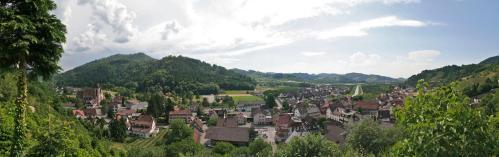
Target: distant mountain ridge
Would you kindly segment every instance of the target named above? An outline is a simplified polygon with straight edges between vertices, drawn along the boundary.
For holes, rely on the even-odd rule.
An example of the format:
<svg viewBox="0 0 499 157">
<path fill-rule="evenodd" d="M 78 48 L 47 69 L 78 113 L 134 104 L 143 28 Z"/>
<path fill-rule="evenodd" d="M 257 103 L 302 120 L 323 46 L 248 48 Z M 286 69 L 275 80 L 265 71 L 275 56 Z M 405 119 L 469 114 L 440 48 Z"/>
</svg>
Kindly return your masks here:
<svg viewBox="0 0 499 157">
<path fill-rule="evenodd" d="M 336 74 L 332 73 L 311 74 L 305 73 L 284 73 L 260 72 L 252 70 L 231 69 L 231 70 L 244 75 L 251 77 L 256 80 L 260 82 L 273 81 L 291 81 L 309 83 L 333 84 L 338 83 L 399 83 L 405 80 L 397 79 L 379 75 L 370 75 L 359 73 Z"/>
<path fill-rule="evenodd" d="M 198 94 L 209 94 L 218 92 L 221 89 L 239 89 L 243 90 L 254 89 L 256 85 L 255 81 L 249 77 L 234 72 L 217 65 L 213 65 L 191 58 L 180 56 L 168 56 L 158 60 L 148 56 L 143 53 L 137 53 L 128 55 L 120 54 L 114 55 L 93 61 L 70 70 L 56 76 L 55 81 L 57 85 L 62 86 L 86 87 L 100 85 L 106 87 L 124 87 L 141 91 L 163 90 L 164 91 L 175 91 L 179 93 L 190 91 L 196 92 Z"/>
</svg>

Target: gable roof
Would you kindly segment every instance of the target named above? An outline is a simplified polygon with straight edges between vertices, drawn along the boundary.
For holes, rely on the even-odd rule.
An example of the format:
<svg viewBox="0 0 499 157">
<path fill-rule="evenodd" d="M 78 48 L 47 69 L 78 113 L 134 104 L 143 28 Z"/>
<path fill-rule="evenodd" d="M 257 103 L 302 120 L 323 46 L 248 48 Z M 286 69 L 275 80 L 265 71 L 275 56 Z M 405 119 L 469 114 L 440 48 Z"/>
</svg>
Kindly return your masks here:
<svg viewBox="0 0 499 157">
<path fill-rule="evenodd" d="M 251 112 L 251 116 L 254 117 L 254 115 L 258 114 L 269 115 L 270 115 L 270 112 L 267 110 L 266 110 L 259 108 L 252 108 Z"/>
<path fill-rule="evenodd" d="M 146 122 L 151 123 L 155 120 L 154 119 L 152 116 L 148 115 L 143 115 L 139 117 L 136 121 L 142 122 Z"/>
<path fill-rule="evenodd" d="M 281 125 L 285 125 L 291 123 L 291 115 L 286 113 L 282 114 L 280 114 L 277 120 L 277 124 L 278 126 Z"/>
<path fill-rule="evenodd" d="M 217 125 L 215 126 L 220 127 L 236 127 L 238 126 L 237 122 L 237 118 L 235 116 L 231 116 L 231 117 L 222 118 L 217 121 Z"/>
<path fill-rule="evenodd" d="M 83 111 L 85 115 L 90 116 L 97 116 L 101 114 L 101 110 L 99 109 L 93 108 L 89 108 L 91 109 L 84 109 Z"/>
<path fill-rule="evenodd" d="M 206 131 L 206 135 L 205 138 L 208 139 L 221 141 L 234 142 L 249 142 L 250 138 L 249 137 L 249 132 L 250 132 L 249 128 L 236 127 L 232 128 L 226 127 L 211 127 Z"/>
<path fill-rule="evenodd" d="M 359 109 L 360 107 L 360 109 L 371 110 L 378 110 L 378 104 L 374 102 L 360 101 L 355 104 L 355 109 Z"/>
<path fill-rule="evenodd" d="M 192 112 L 190 110 L 186 110 L 180 109 L 178 110 L 170 111 L 170 113 L 168 114 L 173 115 L 192 115 Z"/>
</svg>

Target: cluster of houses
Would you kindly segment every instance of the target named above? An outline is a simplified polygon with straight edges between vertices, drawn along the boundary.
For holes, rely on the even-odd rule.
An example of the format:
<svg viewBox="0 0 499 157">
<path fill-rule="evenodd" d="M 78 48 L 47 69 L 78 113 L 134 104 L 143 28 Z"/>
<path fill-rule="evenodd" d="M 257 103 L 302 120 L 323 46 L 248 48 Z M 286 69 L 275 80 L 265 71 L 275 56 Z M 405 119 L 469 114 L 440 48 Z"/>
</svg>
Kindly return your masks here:
<svg viewBox="0 0 499 157">
<path fill-rule="evenodd" d="M 104 94 L 101 88 L 97 87 L 98 88 L 85 88 L 81 89 L 77 88 L 72 88 L 76 94 L 76 98 L 83 104 L 84 108 L 80 109 L 73 109 L 72 112 L 74 116 L 80 119 L 85 119 L 89 118 L 91 119 L 102 118 L 109 122 L 114 118 L 116 120 L 124 120 L 129 134 L 136 135 L 140 137 L 149 137 L 153 135 L 160 130 L 156 127 L 156 122 L 152 116 L 148 115 L 143 115 L 142 112 L 147 109 L 148 103 L 146 102 L 141 102 L 135 99 L 126 99 L 122 96 L 114 96 L 111 101 L 107 105 L 107 109 L 112 111 L 115 115 L 114 117 L 108 118 L 107 113 L 102 113 L 102 101 L 105 99 Z M 74 102 L 71 102 L 66 104 L 65 103 L 65 107 L 72 108 L 76 107 Z"/>
<path fill-rule="evenodd" d="M 354 100 L 348 95 L 351 89 L 347 87 L 339 87 L 323 85 L 314 87 L 302 88 L 296 91 L 281 94 L 276 98 L 277 108 L 270 108 L 266 106 L 264 101 L 246 102 L 238 102 L 235 108 L 207 108 L 202 110 L 207 117 L 217 119 L 216 125 L 208 126 L 206 117 L 197 116 L 199 104 L 194 104 L 184 109 L 175 107 L 169 114 L 169 120 L 181 120 L 190 125 L 194 130 L 193 135 L 195 142 L 209 146 L 221 141 L 231 143 L 235 145 L 247 145 L 253 138 L 260 137 L 272 142 L 288 142 L 293 136 L 301 136 L 311 132 L 321 130 L 320 121 L 327 120 L 326 132 L 325 134 L 328 139 L 340 144 L 344 142 L 346 131 L 344 126 L 355 123 L 362 119 L 371 118 L 390 125 L 394 122 L 393 112 L 395 107 L 403 105 L 405 97 L 413 96 L 414 91 L 410 89 L 403 89 L 396 86 L 391 93 L 384 93 L 378 96 L 375 101 Z M 149 137 L 158 132 L 155 119 L 148 115 L 143 115 L 141 111 L 147 109 L 147 103 L 132 99 L 128 100 L 120 96 L 115 96 L 109 104 L 108 109 L 116 113 L 115 119 L 124 119 L 130 133 L 142 137 Z M 99 111 L 104 97 L 100 88 L 77 89 L 77 98 L 83 102 L 85 109 L 73 109 L 73 114 L 79 118 L 102 118 L 107 117 Z M 288 109 L 283 110 L 283 103 L 288 103 Z"/>
<path fill-rule="evenodd" d="M 361 100 L 357 101 L 353 100 L 352 97 L 347 95 L 350 91 L 342 87 L 320 86 L 304 88 L 296 92 L 290 93 L 284 93 L 280 94 L 277 100 L 281 102 L 288 102 L 292 113 L 280 114 L 278 123 L 276 123 L 276 141 L 283 141 L 296 134 L 300 134 L 308 132 L 317 128 L 317 121 L 322 118 L 326 118 L 329 122 L 327 128 L 328 133 L 326 135 L 329 139 L 338 143 L 344 142 L 345 131 L 344 126 L 355 123 L 362 119 L 370 118 L 378 121 L 387 126 L 392 126 L 394 121 L 393 112 L 395 107 L 403 105 L 405 98 L 409 96 L 413 96 L 413 89 L 403 89 L 399 87 L 395 87 L 393 91 L 389 93 L 384 93 L 377 97 L 376 101 L 365 101 Z M 290 129 L 282 126 L 291 126 Z"/>
</svg>

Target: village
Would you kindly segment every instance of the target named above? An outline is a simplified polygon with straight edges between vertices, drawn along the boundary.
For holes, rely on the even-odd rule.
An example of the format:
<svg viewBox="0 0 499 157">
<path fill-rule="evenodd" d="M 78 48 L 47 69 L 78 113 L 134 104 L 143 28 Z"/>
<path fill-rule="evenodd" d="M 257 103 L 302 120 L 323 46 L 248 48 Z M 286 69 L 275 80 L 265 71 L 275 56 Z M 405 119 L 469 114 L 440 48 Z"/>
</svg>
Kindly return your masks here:
<svg viewBox="0 0 499 157">
<path fill-rule="evenodd" d="M 222 106 L 214 107 L 201 107 L 205 104 L 222 103 L 229 97 L 252 97 L 256 98 L 265 97 L 261 92 L 250 92 L 234 94 L 202 95 L 198 101 L 191 102 L 188 107 L 176 106 L 168 114 L 168 122 L 158 123 L 158 119 L 147 114 L 148 102 L 117 95 L 106 94 L 100 87 L 92 88 L 65 88 L 75 95 L 78 102 L 84 105 L 78 109 L 75 102 L 67 102 L 63 107 L 72 109 L 73 116 L 81 120 L 93 120 L 102 119 L 108 124 L 114 120 L 123 120 L 126 125 L 126 131 L 128 135 L 138 138 L 150 138 L 156 136 L 161 130 L 169 128 L 168 123 L 174 120 L 181 120 L 194 129 L 192 136 L 195 142 L 210 147 L 221 141 L 230 143 L 236 146 L 245 146 L 256 138 L 260 138 L 271 144 L 275 148 L 277 144 L 288 142 L 292 137 L 305 135 L 311 133 L 321 133 L 330 140 L 340 145 L 344 144 L 348 127 L 364 119 L 371 119 L 377 121 L 384 127 L 393 127 L 394 121 L 394 109 L 403 105 L 405 98 L 414 95 L 414 89 L 403 89 L 394 85 L 392 92 L 379 94 L 375 100 L 364 100 L 357 98 L 363 95 L 362 87 L 358 85 L 352 88 L 343 86 L 319 85 L 299 89 L 294 91 L 278 93 L 273 100 L 276 106 L 270 107 L 264 98 L 235 101 L 233 107 Z M 105 98 L 112 100 L 103 106 Z"/>
</svg>

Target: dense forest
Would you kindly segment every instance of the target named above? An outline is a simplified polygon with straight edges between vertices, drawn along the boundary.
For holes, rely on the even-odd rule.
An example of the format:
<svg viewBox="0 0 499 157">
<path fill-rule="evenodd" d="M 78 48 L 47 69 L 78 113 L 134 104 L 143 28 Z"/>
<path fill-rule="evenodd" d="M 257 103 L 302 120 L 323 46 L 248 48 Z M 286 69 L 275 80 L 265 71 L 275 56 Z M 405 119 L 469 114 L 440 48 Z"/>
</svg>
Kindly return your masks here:
<svg viewBox="0 0 499 157">
<path fill-rule="evenodd" d="M 267 73 L 251 70 L 231 69 L 232 71 L 252 77 L 256 80 L 261 84 L 268 84 L 270 85 L 278 83 L 290 83 L 294 82 L 305 83 L 335 84 L 342 83 L 399 83 L 403 81 L 403 79 L 397 79 L 384 76 L 376 75 L 370 75 L 358 73 L 336 74 L 330 74 L 324 73 L 318 74 L 296 73 Z"/>
<path fill-rule="evenodd" d="M 168 56 L 158 60 L 152 58 L 142 53 L 123 55 L 120 54 L 97 60 L 78 67 L 63 73 L 55 77 L 56 84 L 60 86 L 91 87 L 99 84 L 104 87 L 112 88 L 115 87 L 122 87 L 136 91 L 142 92 L 153 91 L 161 91 L 168 92 L 173 91 L 177 93 L 183 93 L 191 91 L 195 94 L 207 94 L 218 93 L 220 89 L 229 90 L 250 90 L 255 88 L 256 83 L 253 79 L 226 69 L 224 67 L 213 65 L 191 58 L 180 56 Z"/>
</svg>

